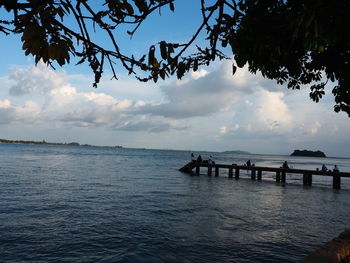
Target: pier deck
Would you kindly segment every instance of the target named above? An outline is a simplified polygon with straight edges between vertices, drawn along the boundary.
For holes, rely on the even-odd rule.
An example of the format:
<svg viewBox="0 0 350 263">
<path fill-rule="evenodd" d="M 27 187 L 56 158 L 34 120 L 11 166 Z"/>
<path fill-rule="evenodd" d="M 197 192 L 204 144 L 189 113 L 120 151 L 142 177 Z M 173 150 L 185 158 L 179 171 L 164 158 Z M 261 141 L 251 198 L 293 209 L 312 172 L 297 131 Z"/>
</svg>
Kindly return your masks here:
<svg viewBox="0 0 350 263">
<path fill-rule="evenodd" d="M 286 174 L 301 174 L 303 177 L 303 185 L 308 186 L 312 186 L 312 176 L 315 175 L 324 176 L 328 176 L 333 177 L 333 189 L 341 189 L 341 177 L 350 177 L 350 173 L 328 171 L 326 172 L 318 170 L 314 170 L 296 169 L 292 168 L 288 169 L 271 167 L 251 166 L 231 164 L 212 164 L 204 163 L 190 162 L 178 170 L 185 173 L 193 173 L 193 169 L 195 169 L 195 175 L 200 175 L 200 168 L 207 168 L 207 175 L 211 176 L 214 168 L 215 176 L 219 176 L 220 173 L 220 169 L 228 169 L 229 178 L 239 179 L 240 171 L 243 170 L 250 171 L 250 175 L 252 180 L 262 180 L 262 172 L 272 172 L 276 173 L 276 182 L 286 183 Z"/>
</svg>

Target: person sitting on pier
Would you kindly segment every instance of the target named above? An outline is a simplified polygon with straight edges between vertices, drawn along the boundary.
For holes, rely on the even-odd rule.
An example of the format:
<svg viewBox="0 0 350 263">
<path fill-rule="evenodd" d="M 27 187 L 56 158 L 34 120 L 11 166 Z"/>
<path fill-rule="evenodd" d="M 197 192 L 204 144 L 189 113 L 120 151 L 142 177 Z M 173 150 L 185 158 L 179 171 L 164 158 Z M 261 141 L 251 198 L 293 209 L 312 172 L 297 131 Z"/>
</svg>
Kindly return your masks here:
<svg viewBox="0 0 350 263">
<path fill-rule="evenodd" d="M 191 161 L 192 163 L 196 161 L 196 159 L 193 153 L 191 153 Z"/>
<path fill-rule="evenodd" d="M 337 166 L 338 165 L 334 165 L 333 172 L 339 172 L 339 170 Z"/>
<path fill-rule="evenodd" d="M 287 161 L 285 161 L 282 166 L 282 168 L 286 169 L 290 169 L 289 168 Z"/>
<path fill-rule="evenodd" d="M 250 159 L 246 162 L 246 166 L 250 167 L 251 166 L 251 162 Z"/>
<path fill-rule="evenodd" d="M 328 170 L 325 164 L 323 164 L 321 170 L 321 171 L 325 172 L 329 171 Z"/>
<path fill-rule="evenodd" d="M 202 158 L 200 154 L 197 159 L 197 163 L 202 163 Z"/>
</svg>

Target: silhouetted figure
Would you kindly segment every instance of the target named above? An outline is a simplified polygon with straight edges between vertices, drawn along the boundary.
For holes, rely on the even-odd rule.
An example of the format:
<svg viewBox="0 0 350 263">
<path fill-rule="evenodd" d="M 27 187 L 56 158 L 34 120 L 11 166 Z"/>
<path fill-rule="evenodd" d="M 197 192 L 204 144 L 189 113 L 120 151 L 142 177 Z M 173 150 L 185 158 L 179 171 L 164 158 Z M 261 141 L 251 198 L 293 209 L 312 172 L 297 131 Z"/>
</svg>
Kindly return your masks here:
<svg viewBox="0 0 350 263">
<path fill-rule="evenodd" d="M 196 159 L 193 153 L 191 153 L 191 161 L 192 163 L 196 161 Z"/>
<path fill-rule="evenodd" d="M 334 165 L 333 172 L 339 172 L 339 170 L 337 166 L 338 165 Z"/>
<path fill-rule="evenodd" d="M 286 169 L 290 169 L 289 168 L 287 161 L 285 161 L 282 166 L 282 168 Z"/>
<path fill-rule="evenodd" d="M 246 163 L 246 164 L 248 167 L 251 166 L 251 161 L 249 159 Z"/>
<path fill-rule="evenodd" d="M 202 158 L 200 154 L 197 159 L 198 164 L 199 163 L 202 163 Z"/>
<path fill-rule="evenodd" d="M 328 170 L 325 164 L 323 164 L 321 170 L 321 171 L 325 172 L 329 171 Z"/>
</svg>

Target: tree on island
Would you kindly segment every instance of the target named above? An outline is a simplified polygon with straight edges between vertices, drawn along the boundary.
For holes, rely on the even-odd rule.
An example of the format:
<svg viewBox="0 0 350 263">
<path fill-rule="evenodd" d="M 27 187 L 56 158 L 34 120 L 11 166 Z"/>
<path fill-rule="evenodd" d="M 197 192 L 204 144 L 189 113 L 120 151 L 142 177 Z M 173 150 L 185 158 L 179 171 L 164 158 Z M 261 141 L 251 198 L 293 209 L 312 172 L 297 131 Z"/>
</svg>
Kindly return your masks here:
<svg viewBox="0 0 350 263">
<path fill-rule="evenodd" d="M 180 79 L 190 70 L 196 71 L 201 65 L 208 65 L 216 59 L 226 59 L 233 54 L 233 75 L 237 68 L 247 65 L 250 72 L 255 73 L 260 72 L 264 77 L 275 80 L 280 84 L 286 84 L 289 89 L 300 89 L 301 85 L 310 84 L 310 98 L 316 102 L 324 95 L 325 86 L 329 81 L 334 82 L 332 92 L 335 98 L 335 112 L 344 111 L 350 116 L 350 24 L 347 19 L 350 8 L 350 1 L 346 0 L 331 1 L 327 0 L 220 0 L 211 1 L 200 0 L 202 17 L 197 29 L 184 43 L 173 43 L 163 40 L 151 46 L 145 55 L 138 57 L 126 54 L 121 48 L 115 33 L 117 29 L 122 29 L 132 37 L 142 25 L 153 14 L 165 8 L 175 11 L 177 0 L 109 0 L 99 1 L 77 0 L 0 0 L 0 10 L 9 12 L 9 15 L 3 15 L 0 21 L 0 31 L 10 35 L 17 34 L 21 36 L 25 54 L 34 56 L 36 64 L 41 60 L 53 67 L 57 62 L 60 66 L 70 62 L 70 56 L 78 57 L 80 63 L 88 63 L 95 76 L 94 86 L 97 86 L 106 65 L 110 67 L 113 73 L 113 78 L 117 78 L 116 68 L 120 65 L 129 73 L 141 81 L 164 79 L 172 75 Z M 112 44 L 112 48 L 100 45 L 94 37 L 96 27 L 105 32 Z M 202 34 L 206 35 L 204 46 L 196 46 L 196 53 L 190 54 L 188 50 Z"/>
<path fill-rule="evenodd" d="M 317 150 L 319 151 L 302 150 L 294 150 L 294 152 L 290 155 L 293 156 L 298 156 L 315 157 L 326 157 L 325 153 L 321 151 Z"/>
</svg>

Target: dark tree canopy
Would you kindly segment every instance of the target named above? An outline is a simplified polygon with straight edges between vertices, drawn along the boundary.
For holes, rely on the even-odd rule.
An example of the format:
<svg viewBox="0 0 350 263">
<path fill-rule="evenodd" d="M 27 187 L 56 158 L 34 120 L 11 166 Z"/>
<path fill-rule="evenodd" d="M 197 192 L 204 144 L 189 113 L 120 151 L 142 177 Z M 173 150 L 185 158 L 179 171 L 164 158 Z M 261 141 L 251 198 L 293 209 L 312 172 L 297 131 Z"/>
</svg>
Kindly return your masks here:
<svg viewBox="0 0 350 263">
<path fill-rule="evenodd" d="M 347 16 L 350 11 L 350 1 L 346 0 L 331 1 L 327 0 L 200 0 L 202 17 L 197 29 L 186 43 L 172 43 L 165 40 L 151 46 L 148 53 L 140 57 L 125 55 L 114 33 L 117 28 L 129 26 L 127 33 L 132 37 L 145 20 L 149 19 L 150 15 L 165 8 L 175 11 L 177 0 L 9 0 L 0 0 L 0 9 L 3 14 L 0 23 L 0 30 L 5 34 L 20 34 L 25 54 L 34 56 L 36 64 L 40 60 L 52 66 L 57 63 L 61 66 L 69 62 L 72 55 L 79 58 L 78 64 L 86 62 L 91 68 L 95 76 L 95 87 L 99 81 L 105 66 L 110 67 L 116 79 L 116 63 L 122 65 L 128 73 L 143 81 L 163 79 L 173 74 L 180 78 L 190 70 L 196 71 L 201 65 L 208 65 L 216 59 L 226 59 L 233 55 L 233 75 L 238 67 L 248 66 L 251 73 L 261 72 L 264 77 L 275 80 L 291 89 L 300 89 L 301 85 L 310 85 L 310 98 L 317 102 L 323 97 L 326 83 L 330 80 L 333 84 L 332 91 L 335 98 L 335 112 L 344 111 L 350 116 L 350 21 Z M 98 44 L 93 37 L 95 28 L 99 28 L 107 34 L 112 43 L 112 48 L 107 48 Z M 196 53 L 189 54 L 188 50 L 202 34 L 206 34 L 206 46 L 196 46 Z"/>
</svg>

